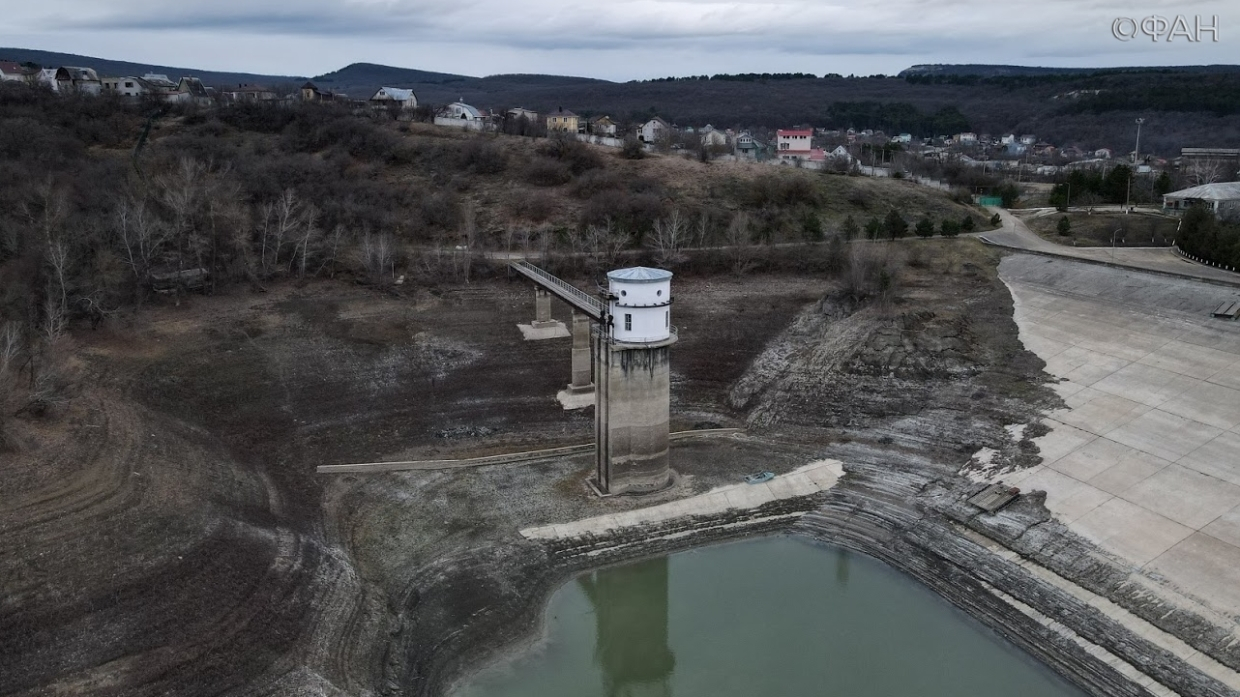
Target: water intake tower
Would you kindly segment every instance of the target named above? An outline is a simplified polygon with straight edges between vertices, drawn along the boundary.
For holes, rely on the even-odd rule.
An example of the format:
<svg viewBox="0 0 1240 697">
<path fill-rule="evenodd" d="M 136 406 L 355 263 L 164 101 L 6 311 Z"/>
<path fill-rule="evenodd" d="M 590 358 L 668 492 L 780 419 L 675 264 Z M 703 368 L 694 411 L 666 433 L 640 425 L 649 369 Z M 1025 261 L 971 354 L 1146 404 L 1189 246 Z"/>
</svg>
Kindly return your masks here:
<svg viewBox="0 0 1240 697">
<path fill-rule="evenodd" d="M 677 331 L 670 321 L 672 273 L 666 270 L 638 267 L 608 271 L 608 286 L 595 297 L 527 262 L 515 261 L 509 266 L 536 283 L 540 300 L 549 294 L 560 298 L 574 309 L 572 377 L 568 392 L 585 389 L 593 372 L 597 472 L 592 484 L 604 495 L 653 492 L 666 487 L 671 481 L 668 454 L 670 402 L 670 346 L 677 341 Z M 585 349 L 587 327 L 589 332 L 588 355 Z M 539 307 L 541 317 L 550 314 Z"/>
</svg>

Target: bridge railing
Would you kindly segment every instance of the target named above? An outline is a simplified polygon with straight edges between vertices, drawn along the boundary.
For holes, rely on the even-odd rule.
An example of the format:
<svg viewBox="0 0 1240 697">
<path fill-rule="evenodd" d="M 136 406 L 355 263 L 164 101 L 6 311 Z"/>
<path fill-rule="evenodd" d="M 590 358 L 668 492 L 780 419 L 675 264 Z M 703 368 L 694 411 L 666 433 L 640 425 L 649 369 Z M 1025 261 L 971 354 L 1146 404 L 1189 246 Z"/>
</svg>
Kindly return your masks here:
<svg viewBox="0 0 1240 697">
<path fill-rule="evenodd" d="M 523 260 L 518 260 L 510 263 L 511 267 L 537 283 L 541 286 L 559 296 L 574 307 L 596 319 L 600 318 L 604 312 L 604 307 L 600 301 L 587 293 L 538 267 Z"/>
</svg>

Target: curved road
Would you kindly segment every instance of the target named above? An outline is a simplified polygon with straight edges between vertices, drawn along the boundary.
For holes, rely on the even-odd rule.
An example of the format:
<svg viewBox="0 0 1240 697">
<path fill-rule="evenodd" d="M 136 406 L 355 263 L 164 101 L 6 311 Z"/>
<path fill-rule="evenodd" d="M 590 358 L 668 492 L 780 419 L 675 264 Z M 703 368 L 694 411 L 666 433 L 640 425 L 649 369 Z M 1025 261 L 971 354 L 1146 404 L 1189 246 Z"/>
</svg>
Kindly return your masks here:
<svg viewBox="0 0 1240 697">
<path fill-rule="evenodd" d="M 1187 260 L 1168 247 L 1131 247 L 1119 248 L 1095 247 L 1071 247 L 1047 241 L 1030 230 L 1024 222 L 1005 209 L 987 206 L 988 210 L 1001 216 L 1003 223 L 1001 229 L 971 234 L 987 243 L 1012 249 L 1103 263 L 1143 270 L 1149 270 L 1236 285 L 1240 285 L 1240 273 L 1232 272 Z"/>
</svg>

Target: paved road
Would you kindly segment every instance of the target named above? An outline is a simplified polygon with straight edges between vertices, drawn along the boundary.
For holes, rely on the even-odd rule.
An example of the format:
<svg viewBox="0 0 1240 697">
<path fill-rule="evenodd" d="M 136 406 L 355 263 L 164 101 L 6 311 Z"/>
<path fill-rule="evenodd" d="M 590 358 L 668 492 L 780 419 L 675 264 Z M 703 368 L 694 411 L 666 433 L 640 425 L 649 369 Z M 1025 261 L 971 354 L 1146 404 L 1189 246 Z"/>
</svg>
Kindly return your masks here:
<svg viewBox="0 0 1240 697">
<path fill-rule="evenodd" d="M 1026 224 L 1005 209 L 991 207 L 987 209 L 1002 216 L 1003 224 L 999 230 L 971 234 L 991 244 L 1039 253 L 1111 264 L 1131 268 L 1161 272 L 1231 284 L 1240 285 L 1240 274 L 1201 264 L 1182 258 L 1172 249 L 1165 247 L 1136 247 L 1116 248 L 1094 247 L 1070 247 L 1047 241 L 1030 230 Z"/>
</svg>

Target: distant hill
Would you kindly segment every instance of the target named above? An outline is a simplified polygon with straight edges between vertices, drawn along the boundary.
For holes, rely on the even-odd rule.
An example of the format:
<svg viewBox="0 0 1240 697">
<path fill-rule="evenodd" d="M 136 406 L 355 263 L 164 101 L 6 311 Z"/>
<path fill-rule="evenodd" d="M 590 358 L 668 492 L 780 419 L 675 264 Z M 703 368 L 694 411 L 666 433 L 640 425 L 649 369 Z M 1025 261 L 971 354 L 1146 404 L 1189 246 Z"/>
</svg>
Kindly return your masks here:
<svg viewBox="0 0 1240 697">
<path fill-rule="evenodd" d="M 614 84 L 591 78 L 525 74 L 494 75 L 483 78 L 364 63 L 355 63 L 335 71 L 311 78 L 313 82 L 321 88 L 344 93 L 356 98 L 367 97 L 381 86 L 412 88 L 422 102 L 431 103 L 451 102 L 461 98 L 466 94 L 488 94 L 516 89 L 536 89 L 552 87 L 567 87 L 594 84 Z"/>
<path fill-rule="evenodd" d="M 304 82 L 305 77 L 254 74 L 250 73 L 212 71 L 162 65 L 138 63 L 71 54 L 20 48 L 0 48 L 0 60 L 10 60 L 21 63 L 30 62 L 44 67 L 77 66 L 93 68 L 101 77 L 140 76 L 148 72 L 166 75 L 173 80 L 186 76 L 198 77 L 206 84 L 212 86 L 225 86 L 244 83 L 271 86 L 288 83 Z"/>
<path fill-rule="evenodd" d="M 1074 68 L 973 64 L 921 64 L 912 66 L 900 72 L 897 77 L 907 77 L 911 75 L 948 75 L 990 77 L 1060 75 L 1085 75 L 1102 72 L 1163 72 L 1208 73 L 1240 72 L 1240 66 L 1232 65 L 1177 66 L 1165 67 Z"/>
</svg>

